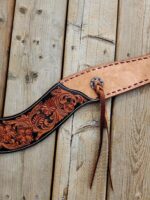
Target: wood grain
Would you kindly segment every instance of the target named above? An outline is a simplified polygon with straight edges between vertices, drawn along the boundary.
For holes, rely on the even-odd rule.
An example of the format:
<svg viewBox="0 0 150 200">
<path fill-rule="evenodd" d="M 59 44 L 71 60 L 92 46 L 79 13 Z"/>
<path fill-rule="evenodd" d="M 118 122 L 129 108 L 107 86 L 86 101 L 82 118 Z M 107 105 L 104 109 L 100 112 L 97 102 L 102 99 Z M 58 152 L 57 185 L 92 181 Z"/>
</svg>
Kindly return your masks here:
<svg viewBox="0 0 150 200">
<path fill-rule="evenodd" d="M 4 98 L 5 88 L 7 74 L 7 70 L 9 59 L 9 49 L 11 37 L 12 27 L 13 21 L 13 17 L 15 1 L 13 0 L 4 0 L 0 1 L 0 112 L 2 116 Z"/>
<path fill-rule="evenodd" d="M 66 1 L 54 0 L 17 0 L 16 2 L 14 24 L 11 49 L 8 77 L 5 106 L 5 115 L 10 115 L 21 111 L 35 101 L 55 83 L 60 79 L 61 73 L 63 49 L 64 33 L 66 10 Z M 38 145 L 23 152 L 20 152 L 8 155 L 2 155 L 0 158 L 0 195 L 1 199 L 9 199 L 18 200 L 22 199 L 35 200 L 41 199 L 48 200 L 50 199 L 51 186 L 53 167 L 53 163 L 55 140 L 55 134 L 54 134 Z"/>
<path fill-rule="evenodd" d="M 112 178 L 114 187 L 114 191 L 108 190 L 108 200 L 150 200 L 150 154 L 149 156 L 150 148 L 150 140 L 149 136 L 150 132 L 150 106 L 149 108 L 150 90 L 149 85 L 114 98 L 112 121 L 112 133 L 113 137 L 112 144 Z M 149 30 L 150 24 L 149 20 L 150 16 L 150 1 L 144 1 L 137 0 L 129 1 L 131 0 L 123 1 L 121 0 L 119 10 L 119 21 L 117 43 L 117 59 L 135 56 L 142 54 L 145 54 L 150 52 Z"/>
<path fill-rule="evenodd" d="M 15 3 L 13 0 L 4 0 L 0 1 L 0 114 L 2 117 L 3 113 L 3 106 L 5 90 L 7 73 L 9 58 L 9 49 L 11 37 L 12 28 L 13 20 L 14 7 Z M 0 155 L 0 199 L 7 199 L 9 196 L 6 191 L 7 191 L 7 177 L 6 175 L 5 180 L 3 175 L 4 171 L 2 169 L 5 169 L 5 167 L 3 168 L 3 159 Z"/>
<path fill-rule="evenodd" d="M 104 140 L 103 151 L 94 182 L 92 190 L 90 190 L 89 186 L 92 173 L 97 154 L 99 142 L 99 120 L 100 116 L 99 105 L 90 105 L 86 106 L 80 110 L 62 126 L 59 131 L 57 146 L 55 170 L 53 192 L 53 200 L 58 199 L 64 200 L 93 199 L 105 199 L 107 176 L 107 138 L 105 134 Z M 79 1 L 69 0 L 69 11 L 67 21 L 67 29 L 63 75 L 65 76 L 99 63 L 111 61 L 114 59 L 115 51 L 116 26 L 117 12 L 117 1 L 84 0 Z M 108 107 L 108 116 L 110 109 L 110 101 Z"/>
<path fill-rule="evenodd" d="M 150 52 L 150 20 L 150 0 L 106 0 L 19 0 L 0 0 L 0 114 L 4 109 L 4 115 L 11 115 L 21 111 L 29 106 L 61 78 L 61 75 L 66 76 L 96 64 L 123 59 L 148 53 Z M 88 189 L 97 154 L 100 136 L 99 135 L 99 124 L 100 112 L 98 104 L 88 105 L 78 111 L 64 124 L 60 127 L 57 139 L 55 133 L 39 144 L 25 151 L 12 154 L 0 155 L 0 200 L 101 200 L 150 200 L 150 141 L 149 137 L 150 127 L 150 109 L 149 105 L 150 93 L 149 85 L 116 97 L 107 102 L 107 112 L 112 134 L 112 169 L 111 171 L 114 191 L 112 191 L 108 180 L 107 169 L 108 143 L 106 134 L 105 134 L 102 152 L 102 156 L 98 166 L 92 190 Z M 7 78 L 6 99 L 5 96 L 6 76 Z M 5 99 L 5 107 L 2 107 Z"/>
</svg>

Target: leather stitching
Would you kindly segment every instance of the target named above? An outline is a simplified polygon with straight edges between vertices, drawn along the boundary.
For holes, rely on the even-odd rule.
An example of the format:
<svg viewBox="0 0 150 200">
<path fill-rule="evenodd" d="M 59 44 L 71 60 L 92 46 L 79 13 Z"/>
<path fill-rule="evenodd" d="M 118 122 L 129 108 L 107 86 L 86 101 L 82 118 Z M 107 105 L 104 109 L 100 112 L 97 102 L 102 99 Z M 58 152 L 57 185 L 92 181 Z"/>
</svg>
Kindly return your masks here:
<svg viewBox="0 0 150 200">
<path fill-rule="evenodd" d="M 59 82 L 63 83 L 67 82 L 75 78 L 85 74 L 85 73 L 89 73 L 89 72 L 105 68 L 112 66 L 115 66 L 120 64 L 121 65 L 127 63 L 133 62 L 140 61 L 148 59 L 150 59 L 150 55 L 147 56 L 141 57 L 140 57 L 129 60 L 123 61 L 117 62 L 119 61 L 112 63 L 111 63 L 107 65 L 95 67 L 94 68 L 85 70 L 72 76 L 68 78 L 65 78 L 61 81 Z"/>
<path fill-rule="evenodd" d="M 143 80 L 139 82 L 135 83 L 132 85 L 130 85 L 125 88 L 121 88 L 111 92 L 107 93 L 106 96 L 110 96 L 112 94 L 117 94 L 122 92 L 123 91 L 133 88 L 137 87 L 143 84 L 144 83 L 149 81 L 149 79 L 144 79 L 146 80 Z"/>
<path fill-rule="evenodd" d="M 150 59 L 150 55 L 146 55 L 148 56 L 144 56 L 135 58 L 128 60 L 118 62 L 118 61 L 116 62 L 101 66 L 93 67 L 90 69 L 85 70 L 73 75 L 73 76 L 66 78 L 65 78 L 59 82 L 63 83 L 62 84 L 71 80 L 75 78 L 90 72 L 93 71 L 97 70 L 102 69 L 113 66 L 120 65 L 127 63 L 137 62 L 138 60 L 138 62 L 143 60 Z M 123 91 L 127 91 L 133 88 L 133 89 L 137 87 L 141 86 L 148 82 L 150 82 L 150 80 L 148 79 L 144 79 L 146 80 L 142 80 L 138 82 L 134 83 L 133 84 L 128 86 L 124 88 L 120 88 L 114 91 L 110 92 L 106 94 L 107 98 L 110 96 L 112 96 L 122 93 Z"/>
</svg>

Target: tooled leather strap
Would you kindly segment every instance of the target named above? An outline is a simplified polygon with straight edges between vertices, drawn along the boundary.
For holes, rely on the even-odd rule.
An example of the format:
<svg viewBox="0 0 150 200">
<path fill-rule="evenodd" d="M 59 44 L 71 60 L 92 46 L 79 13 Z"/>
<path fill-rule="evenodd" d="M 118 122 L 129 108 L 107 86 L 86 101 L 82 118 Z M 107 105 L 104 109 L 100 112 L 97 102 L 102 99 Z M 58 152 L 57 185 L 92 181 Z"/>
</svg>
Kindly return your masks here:
<svg viewBox="0 0 150 200">
<path fill-rule="evenodd" d="M 103 79 L 105 84 L 103 88 L 105 95 L 106 99 L 113 96 L 123 93 L 146 84 L 150 83 L 150 55 L 145 56 L 124 61 L 116 62 L 112 63 L 89 68 L 81 72 L 65 78 L 56 84 L 46 92 L 43 96 L 27 109 L 15 115 L 2 118 L 0 118 L 0 153 L 12 152 L 26 148 L 31 146 L 39 142 L 45 138 L 50 134 L 57 128 L 74 112 L 82 106 L 88 103 L 93 102 L 98 100 L 98 94 L 91 88 L 90 83 L 92 78 L 97 76 Z"/>
<path fill-rule="evenodd" d="M 124 61 L 116 62 L 104 65 L 99 65 L 95 67 L 92 67 L 81 72 L 65 78 L 56 84 L 46 92 L 43 96 L 27 109 L 15 115 L 2 118 L 0 118 L 0 153 L 6 153 L 21 150 L 34 145 L 41 141 L 49 135 L 65 121 L 69 117 L 78 109 L 88 103 L 94 102 L 100 100 L 101 104 L 101 134 L 103 137 L 103 128 L 107 128 L 105 116 L 105 99 L 128 91 L 146 84 L 150 83 L 150 55 L 145 56 Z M 94 91 L 90 84 L 92 79 L 98 76 L 104 80 L 104 85 L 102 89 L 99 85 L 95 85 Z M 102 139 L 101 137 L 100 148 L 101 150 Z M 109 142 L 110 145 L 110 139 Z"/>
</svg>

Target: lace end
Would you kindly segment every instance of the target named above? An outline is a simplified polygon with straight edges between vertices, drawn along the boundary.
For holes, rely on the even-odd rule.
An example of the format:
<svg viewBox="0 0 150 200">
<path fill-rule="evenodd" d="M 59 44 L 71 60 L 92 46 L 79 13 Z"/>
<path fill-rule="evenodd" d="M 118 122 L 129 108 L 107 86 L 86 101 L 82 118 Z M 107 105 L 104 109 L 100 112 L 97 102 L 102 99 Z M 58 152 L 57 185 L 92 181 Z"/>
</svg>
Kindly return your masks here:
<svg viewBox="0 0 150 200">
<path fill-rule="evenodd" d="M 91 189 L 93 185 L 94 179 L 96 172 L 99 159 L 100 161 L 101 152 L 103 141 L 103 137 L 104 129 L 107 129 L 107 134 L 108 132 L 108 127 L 106 117 L 106 108 L 105 95 L 103 87 L 104 83 L 103 80 L 97 77 L 92 79 L 90 84 L 91 86 L 95 91 L 100 101 L 100 140 L 98 154 L 94 168 L 92 176 L 90 183 L 90 189 Z M 113 186 L 110 171 L 110 159 L 108 159 L 108 172 L 110 176 L 110 181 L 111 187 L 113 190 Z M 109 133 L 108 135 L 108 149 L 109 147 L 108 153 L 108 157 L 110 154 L 110 142 Z"/>
</svg>

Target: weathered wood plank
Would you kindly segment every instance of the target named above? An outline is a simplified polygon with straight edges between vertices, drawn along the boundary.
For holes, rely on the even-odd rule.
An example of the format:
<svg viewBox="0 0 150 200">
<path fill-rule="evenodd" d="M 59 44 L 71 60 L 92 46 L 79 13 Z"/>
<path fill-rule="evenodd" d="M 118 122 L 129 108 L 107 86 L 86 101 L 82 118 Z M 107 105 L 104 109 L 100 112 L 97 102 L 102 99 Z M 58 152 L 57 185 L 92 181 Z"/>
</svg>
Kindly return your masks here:
<svg viewBox="0 0 150 200">
<path fill-rule="evenodd" d="M 108 190 L 108 200 L 114 200 L 118 199 L 121 200 L 134 200 L 132 199 L 149 200 L 150 198 L 150 154 L 149 156 L 150 148 L 150 140 L 149 136 L 150 132 L 150 109 L 149 104 L 150 94 L 150 90 L 149 86 L 146 86 L 122 95 L 114 99 L 112 126 L 112 133 L 113 137 L 112 144 L 112 178 L 114 187 L 114 191 Z M 131 0 L 123 1 L 121 0 L 120 3 L 119 13 L 120 13 L 119 19 L 117 51 L 117 59 L 124 58 L 131 56 L 135 56 L 146 53 L 150 52 L 150 45 L 149 34 L 150 20 L 149 22 L 150 14 L 150 1 L 144 1 L 137 0 L 129 1 Z"/>
<path fill-rule="evenodd" d="M 17 0 L 16 3 L 13 34 L 12 40 L 9 71 L 5 107 L 5 115 L 8 115 L 16 113 L 24 109 L 41 96 L 53 84 L 60 79 L 61 75 L 62 58 L 63 50 L 64 33 L 66 9 L 66 1 L 62 0 Z M 35 200 L 39 199 L 50 200 L 50 193 L 52 177 L 53 160 L 55 140 L 55 136 L 54 134 L 38 145 L 25 151 L 16 153 L 9 155 L 3 155 L 0 159 L 0 186 L 0 196 L 4 199 L 11 199 L 18 200 L 22 199 Z"/>
<path fill-rule="evenodd" d="M 0 2 L 0 113 L 2 116 L 3 109 L 3 105 L 5 89 L 6 80 L 8 63 L 9 57 L 9 48 L 11 37 L 11 33 L 13 17 L 14 9 L 14 1 L 8 0 L 3 0 L 1 1 Z M 6 187 L 5 182 L 3 178 L 3 174 L 4 172 L 5 171 L 1 170 L 1 166 L 3 166 L 3 162 L 0 155 L 0 190 L 6 191 Z M 8 198 L 7 194 L 5 191 L 3 195 L 0 191 L 0 199 L 4 199 Z M 5 169 L 4 167 L 3 169 Z M 7 177 L 6 178 L 7 180 Z"/>
<path fill-rule="evenodd" d="M 13 17 L 14 9 L 14 0 L 3 0 L 1 1 L 0 2 L 0 112 L 2 115 L 4 97 L 5 89 L 6 78 L 8 62 L 9 54 L 9 49 L 11 37 L 11 33 Z"/>
<path fill-rule="evenodd" d="M 97 153 L 99 141 L 99 120 L 100 116 L 99 105 L 88 105 L 80 110 L 61 127 L 59 131 L 57 147 L 57 151 L 54 180 L 53 193 L 53 200 L 58 199 L 72 200 L 79 199 L 85 200 L 83 199 L 105 199 L 106 184 L 107 178 L 107 140 L 106 136 L 103 148 L 103 153 L 101 158 L 92 190 L 89 189 L 89 184 Z M 65 55 L 63 76 L 76 72 L 89 66 L 99 63 L 111 61 L 114 59 L 115 51 L 116 26 L 117 14 L 117 0 L 110 1 L 88 0 L 75 1 L 71 0 L 69 2 L 69 12 L 67 22 L 67 30 Z M 110 103 L 107 110 L 110 110 Z"/>
</svg>

